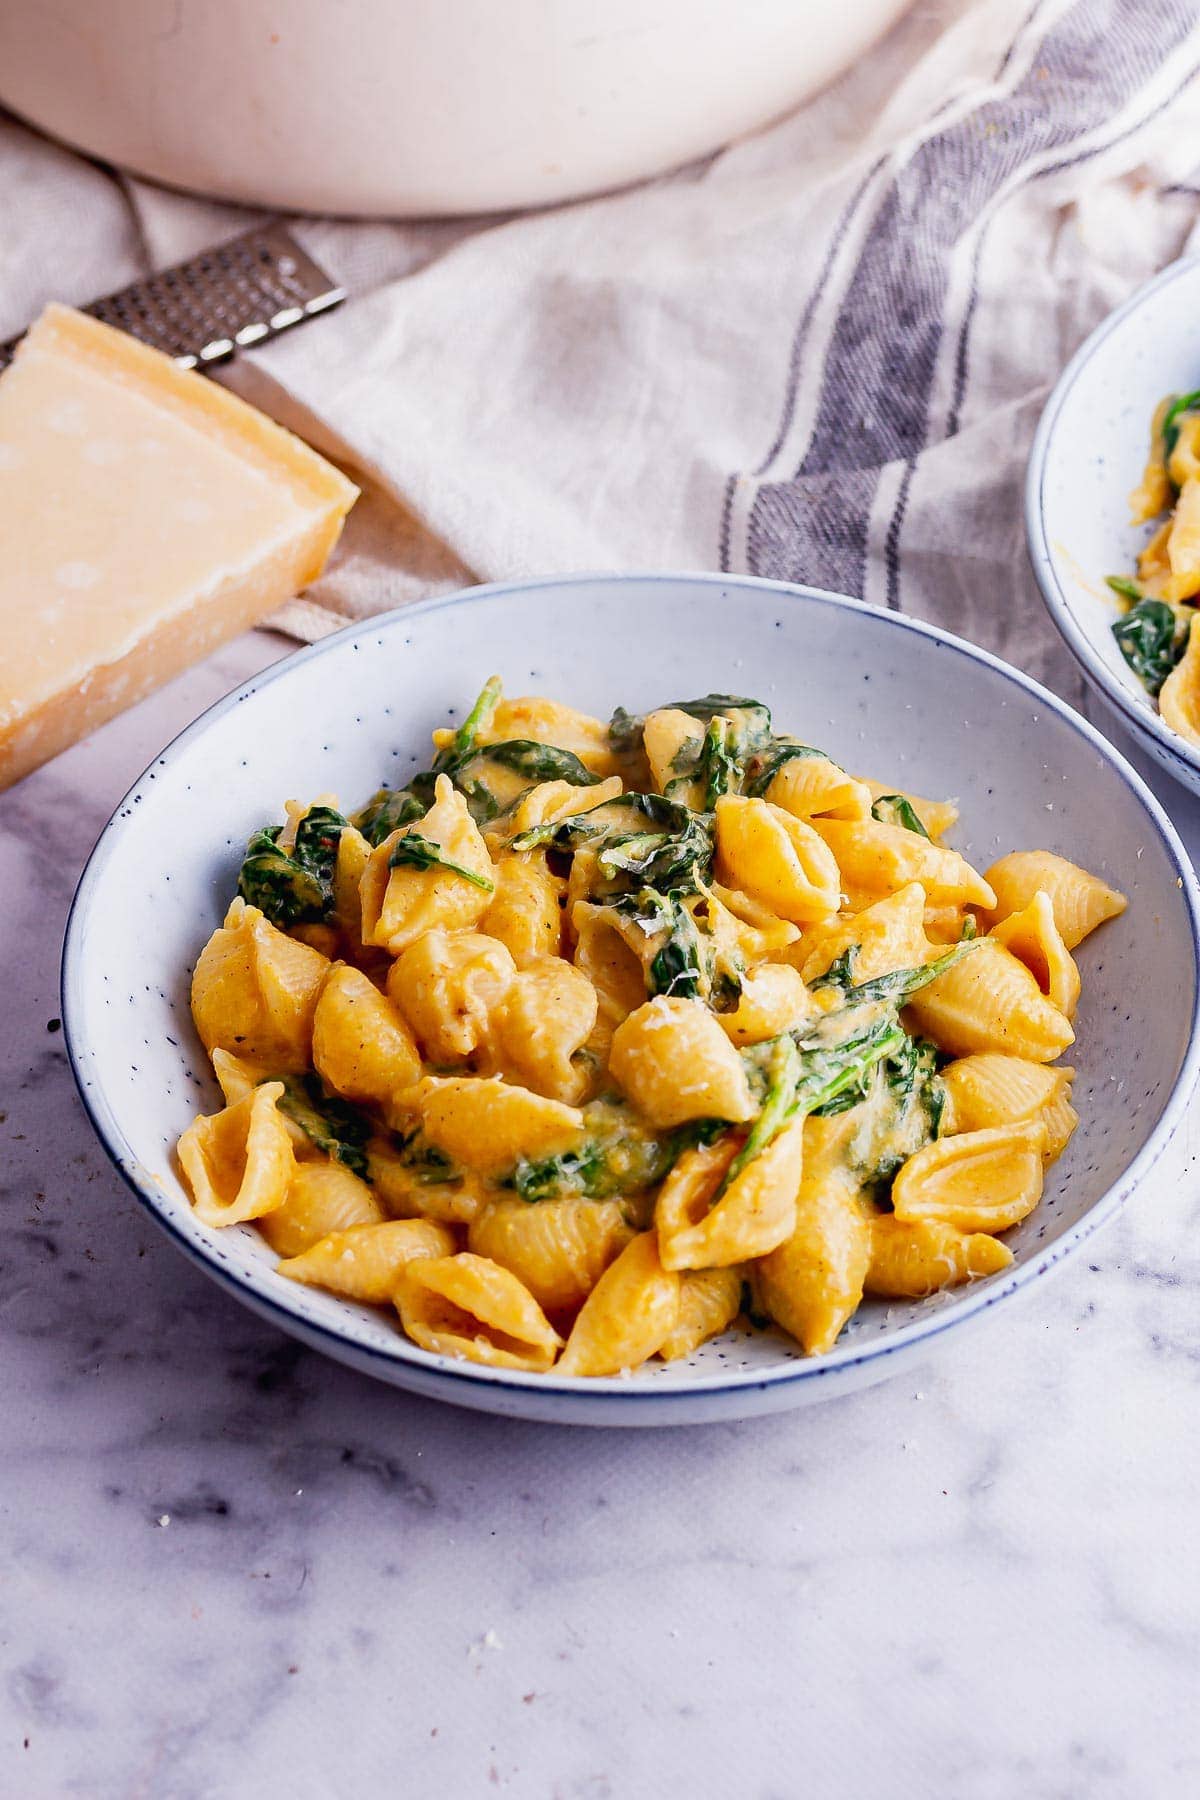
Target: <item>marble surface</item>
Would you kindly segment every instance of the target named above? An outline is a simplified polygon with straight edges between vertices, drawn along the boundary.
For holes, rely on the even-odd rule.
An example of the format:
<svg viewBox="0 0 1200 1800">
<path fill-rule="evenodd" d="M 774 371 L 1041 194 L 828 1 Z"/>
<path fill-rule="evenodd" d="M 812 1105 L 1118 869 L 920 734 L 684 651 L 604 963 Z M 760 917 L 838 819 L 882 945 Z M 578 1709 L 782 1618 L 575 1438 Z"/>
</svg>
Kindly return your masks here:
<svg viewBox="0 0 1200 1800">
<path fill-rule="evenodd" d="M 729 1427 L 610 1434 L 514 1424 L 411 1399 L 308 1353 L 225 1297 L 171 1247 L 112 1172 L 76 1101 L 56 1024 L 58 952 L 71 891 L 94 837 L 126 786 L 166 739 L 218 694 L 287 647 L 263 634 L 245 638 L 0 799 L 0 1191 L 4 1212 L 0 1644 L 0 1792 L 16 1796 L 102 1795 L 167 1800 L 359 1795 L 368 1783 L 414 1800 L 506 1793 L 552 1800 L 653 1796 L 923 1800 L 1150 1800 L 1200 1791 L 1200 1558 L 1195 1521 L 1200 1478 L 1200 1129 L 1183 1132 L 1120 1220 L 1008 1314 L 939 1341 L 919 1373 L 783 1418 Z"/>
</svg>

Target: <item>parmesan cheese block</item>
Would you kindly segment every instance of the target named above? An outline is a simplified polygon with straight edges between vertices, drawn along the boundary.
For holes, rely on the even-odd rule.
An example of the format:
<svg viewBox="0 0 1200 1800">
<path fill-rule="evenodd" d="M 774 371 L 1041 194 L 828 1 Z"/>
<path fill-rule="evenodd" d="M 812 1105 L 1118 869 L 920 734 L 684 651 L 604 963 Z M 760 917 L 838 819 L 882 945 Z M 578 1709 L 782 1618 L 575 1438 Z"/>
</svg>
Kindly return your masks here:
<svg viewBox="0 0 1200 1800">
<path fill-rule="evenodd" d="M 126 335 L 69 309 L 52 304 L 28 333 L 0 384 L 0 776 L 2 789 L 291 597 L 320 573 L 358 490 L 306 445 L 221 388 Z"/>
</svg>

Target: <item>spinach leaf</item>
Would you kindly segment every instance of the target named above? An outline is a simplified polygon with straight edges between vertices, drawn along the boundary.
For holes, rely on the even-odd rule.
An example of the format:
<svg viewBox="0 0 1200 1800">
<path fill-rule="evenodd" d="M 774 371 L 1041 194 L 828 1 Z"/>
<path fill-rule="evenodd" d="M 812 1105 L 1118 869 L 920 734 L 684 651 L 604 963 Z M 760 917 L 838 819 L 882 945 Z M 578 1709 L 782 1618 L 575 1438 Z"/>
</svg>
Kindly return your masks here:
<svg viewBox="0 0 1200 1800">
<path fill-rule="evenodd" d="M 461 1172 L 448 1156 L 439 1148 L 427 1140 L 419 1128 L 408 1134 L 395 1134 L 394 1138 L 401 1161 L 420 1185 L 438 1185 L 461 1181 Z"/>
<path fill-rule="evenodd" d="M 1186 647 L 1186 630 L 1177 646 L 1176 639 L 1177 626 L 1174 611 L 1165 601 L 1144 598 L 1131 607 L 1111 628 L 1123 656 L 1130 667 L 1153 696 L 1157 694 Z"/>
<path fill-rule="evenodd" d="M 723 1121 L 696 1121 L 667 1134 L 653 1135 L 621 1129 L 621 1121 L 603 1118 L 604 1108 L 588 1108 L 590 1133 L 579 1149 L 540 1159 L 520 1159 L 508 1183 L 529 1203 L 574 1196 L 600 1200 L 642 1193 L 660 1184 L 685 1150 L 713 1140 L 729 1129 Z"/>
<path fill-rule="evenodd" d="M 736 792 L 740 788 L 742 772 L 737 733 L 731 721 L 723 715 L 717 715 L 707 724 L 697 767 L 697 774 L 703 785 L 703 806 L 705 811 L 712 812 L 719 797 Z"/>
<path fill-rule="evenodd" d="M 319 879 L 301 867 L 276 844 L 283 828 L 277 825 L 260 829 L 250 837 L 237 880 L 237 893 L 249 904 L 257 907 L 276 925 L 284 928 L 300 922 L 317 922 L 325 917 L 328 897 Z"/>
<path fill-rule="evenodd" d="M 530 1203 L 578 1195 L 597 1199 L 610 1197 L 617 1190 L 613 1187 L 602 1146 L 588 1141 L 580 1149 L 540 1159 L 520 1158 L 512 1177 L 512 1185 L 520 1197 Z"/>
<path fill-rule="evenodd" d="M 410 830 L 398 840 L 389 856 L 388 865 L 391 869 L 409 867 L 424 870 L 442 868 L 461 877 L 486 892 L 494 892 L 495 884 L 492 880 L 448 858 L 439 844 Z"/>
<path fill-rule="evenodd" d="M 849 1145 L 850 1158 L 862 1182 L 871 1188 L 876 1205 L 887 1208 L 894 1177 L 909 1158 L 939 1135 L 946 1100 L 945 1089 L 937 1073 L 938 1055 L 935 1045 L 919 1038 L 906 1038 L 904 1045 L 877 1066 L 862 1111 L 862 1120 Z"/>
<path fill-rule="evenodd" d="M 768 1069 L 768 1086 L 765 1102 L 744 1143 L 729 1165 L 717 1197 L 730 1185 L 750 1162 L 769 1146 L 782 1129 L 793 1108 L 793 1102 L 802 1076 L 802 1065 L 799 1051 L 792 1037 L 785 1035 L 775 1040 Z"/>
<path fill-rule="evenodd" d="M 651 960 L 648 973 L 648 990 L 652 997 L 661 995 L 673 998 L 702 998 L 706 984 L 706 971 L 699 930 L 691 914 L 673 893 L 663 903 L 668 915 L 668 936 Z"/>
<path fill-rule="evenodd" d="M 823 752 L 796 741 L 784 738 L 775 738 L 767 749 L 754 756 L 747 765 L 745 791 L 749 797 L 764 797 L 776 776 L 791 760 L 813 758 L 826 759 Z"/>
<path fill-rule="evenodd" d="M 608 741 L 614 751 L 622 755 L 630 755 L 641 749 L 643 743 L 644 717 L 629 713 L 624 707 L 617 707 L 612 714 L 607 731 Z"/>
<path fill-rule="evenodd" d="M 880 822 L 900 826 L 928 840 L 929 834 L 909 800 L 901 794 L 882 795 L 874 801 L 871 808 L 872 818 Z"/>
<path fill-rule="evenodd" d="M 432 802 L 432 794 L 426 800 L 411 787 L 391 789 L 385 787 L 379 789 L 354 817 L 354 823 L 370 844 L 376 847 L 397 829 L 414 822 L 423 817 Z"/>
<path fill-rule="evenodd" d="M 280 1109 L 301 1128 L 316 1146 L 364 1180 L 370 1179 L 365 1145 L 373 1129 L 368 1116 L 351 1104 L 326 1093 L 319 1077 L 313 1072 L 301 1078 L 282 1077 L 285 1093 L 278 1103 Z"/>
<path fill-rule="evenodd" d="M 578 850 L 579 845 L 615 834 L 620 827 L 613 823 L 612 812 L 617 808 L 638 815 L 666 832 L 684 833 L 694 817 L 689 808 L 661 794 L 618 794 L 595 811 L 602 815 L 599 819 L 589 812 L 573 812 L 563 819 L 552 819 L 544 824 L 536 824 L 511 842 L 510 850 L 538 850 L 542 844 L 554 844 L 555 850 Z"/>
<path fill-rule="evenodd" d="M 1139 602 L 1143 597 L 1141 590 L 1136 580 L 1130 577 L 1118 576 L 1107 576 L 1105 581 L 1112 591 L 1121 597 L 1133 603 Z"/>
<path fill-rule="evenodd" d="M 276 925 L 285 928 L 298 923 L 320 922 L 328 917 L 333 905 L 333 879 L 340 836 L 349 823 L 338 811 L 325 806 L 312 806 L 298 827 L 292 852 L 285 852 L 278 844 L 282 826 L 265 827 L 251 835 L 238 877 L 237 892 L 249 904 L 257 906 Z"/>
<path fill-rule="evenodd" d="M 491 723 L 502 696 L 502 685 L 499 676 L 491 676 L 481 690 L 462 725 L 456 731 L 450 744 L 440 751 L 434 760 L 431 772 L 435 775 L 446 772 L 450 764 L 461 759 L 473 750 L 480 734 Z"/>
<path fill-rule="evenodd" d="M 853 981 L 853 971 L 858 953 L 858 945 L 851 946 L 834 961 L 826 972 L 808 984 L 815 991 L 833 989 L 841 991 L 848 1005 L 861 1005 L 887 999 L 901 1005 L 914 993 L 944 973 L 974 946 L 971 938 L 965 936 L 962 940 L 938 957 L 919 967 L 895 970 L 857 985 Z"/>
<path fill-rule="evenodd" d="M 718 714 L 728 719 L 743 755 L 762 750 L 770 740 L 771 716 L 769 708 L 761 702 L 747 697 L 723 694 L 710 694 L 695 699 L 669 702 L 662 710 L 683 711 L 706 727 Z M 618 707 L 613 714 L 608 727 L 608 741 L 617 754 L 630 756 L 643 748 L 645 718 Z"/>
<path fill-rule="evenodd" d="M 907 1036 L 893 1008 L 882 1008 L 856 1025 L 841 1041 L 824 1044 L 818 1041 L 819 1031 L 801 1046 L 802 1074 L 797 1089 L 797 1105 L 807 1113 L 834 1114 L 855 1104 L 865 1095 L 867 1079 L 875 1065 L 903 1048 Z"/>
<path fill-rule="evenodd" d="M 771 740 L 771 712 L 765 704 L 752 698 L 727 694 L 709 694 L 696 699 L 670 702 L 669 709 L 686 713 L 706 726 L 719 714 L 730 721 L 746 754 L 764 749 Z"/>
<path fill-rule="evenodd" d="M 485 761 L 492 761 L 529 778 L 531 785 L 559 779 L 575 786 L 594 786 L 602 779 L 589 770 L 576 755 L 565 749 L 531 740 L 515 739 L 492 744 L 471 753 L 472 757 Z M 461 765 L 454 764 L 447 771 L 454 780 Z"/>
<path fill-rule="evenodd" d="M 534 827 L 513 839 L 511 848 L 519 853 L 548 845 L 568 853 L 585 844 L 602 845 L 599 858 L 601 873 L 611 880 L 627 874 L 643 885 L 665 891 L 694 891 L 710 874 L 714 849 L 712 820 L 662 795 L 628 792 L 603 805 L 599 819 L 586 812 Z M 613 812 L 630 811 L 661 828 L 656 832 L 626 832 L 614 821 Z"/>
<path fill-rule="evenodd" d="M 749 1163 L 769 1146 L 787 1123 L 799 1114 L 834 1114 L 858 1103 L 864 1096 L 873 1068 L 886 1058 L 902 1050 L 907 1038 L 893 1005 L 864 1009 L 864 1017 L 847 1020 L 846 1013 L 829 1015 L 799 1040 L 787 1033 L 771 1045 L 766 1098 L 760 1114 L 713 1197 L 714 1204 Z"/>
<path fill-rule="evenodd" d="M 1164 418 L 1162 428 L 1162 434 L 1165 458 L 1169 459 L 1177 444 L 1182 420 L 1184 415 L 1200 407 L 1200 390 L 1196 390 L 1175 399 Z"/>
<path fill-rule="evenodd" d="M 663 892 L 686 893 L 699 892 L 711 875 L 714 852 L 714 841 L 711 819 L 688 812 L 686 822 L 678 832 L 633 834 L 615 837 L 600 848 L 597 861 L 602 874 L 611 881 L 624 874 L 635 878 L 642 886 Z"/>
</svg>

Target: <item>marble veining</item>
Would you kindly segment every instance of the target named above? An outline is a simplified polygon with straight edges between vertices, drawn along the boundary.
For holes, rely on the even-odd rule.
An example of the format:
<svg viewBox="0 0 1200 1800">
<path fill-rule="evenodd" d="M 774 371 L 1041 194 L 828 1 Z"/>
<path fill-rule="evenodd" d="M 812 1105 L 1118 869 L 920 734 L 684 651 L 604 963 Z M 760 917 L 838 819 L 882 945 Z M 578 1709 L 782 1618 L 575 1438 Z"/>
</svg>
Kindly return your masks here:
<svg viewBox="0 0 1200 1800">
<path fill-rule="evenodd" d="M 57 1024 L 57 958 L 70 893 L 94 837 L 127 785 L 174 730 L 284 647 L 262 633 L 238 642 L 1 799 L 0 1205 L 3 1209 L 4 1477 L 0 1492 L 0 1794 L 179 1800 L 341 1796 L 384 1786 L 413 1800 L 505 1793 L 545 1800 L 724 1795 L 773 1800 L 806 1793 L 897 1800 L 1150 1800 L 1200 1791 L 1200 1560 L 1194 1523 L 1200 1476 L 1200 1137 L 1193 1117 L 1118 1221 L 1024 1300 L 937 1343 L 921 1371 L 798 1413 L 741 1425 L 605 1434 L 507 1422 L 410 1398 L 304 1350 L 225 1296 L 170 1245 L 112 1171 L 75 1098 Z"/>
</svg>

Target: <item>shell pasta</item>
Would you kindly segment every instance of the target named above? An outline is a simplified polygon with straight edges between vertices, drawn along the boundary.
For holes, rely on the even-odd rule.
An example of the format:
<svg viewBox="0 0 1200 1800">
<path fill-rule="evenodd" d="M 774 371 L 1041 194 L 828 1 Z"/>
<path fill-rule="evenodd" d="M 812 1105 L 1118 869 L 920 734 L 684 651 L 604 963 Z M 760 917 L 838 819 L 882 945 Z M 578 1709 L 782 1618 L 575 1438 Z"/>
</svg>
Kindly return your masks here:
<svg viewBox="0 0 1200 1800">
<path fill-rule="evenodd" d="M 285 821 L 253 833 L 227 914 L 197 957 L 191 1010 L 226 1103 L 185 1130 L 177 1154 L 198 1218 L 211 1229 L 252 1222 L 277 1257 L 280 1276 L 389 1313 L 421 1350 L 509 1370 L 596 1378 L 686 1357 L 730 1327 L 783 1332 L 809 1356 L 830 1350 L 865 1296 L 916 1299 L 1003 1270 L 1014 1258 L 1004 1236 L 1039 1206 L 1046 1172 L 1075 1129 L 1068 1052 L 1082 979 L 1077 947 L 1126 903 L 1108 884 L 1050 850 L 1015 850 L 981 873 L 947 842 L 958 811 L 854 772 L 776 727 L 761 702 L 719 693 L 602 723 L 553 700 L 505 697 L 493 677 L 459 728 L 436 731 L 430 768 L 345 816 L 330 796 L 285 805 Z"/>
</svg>

